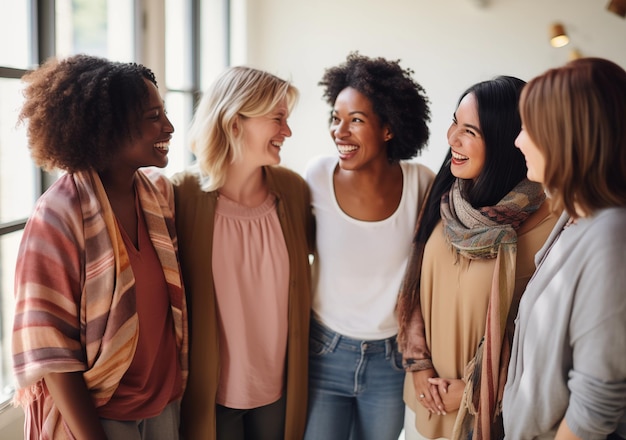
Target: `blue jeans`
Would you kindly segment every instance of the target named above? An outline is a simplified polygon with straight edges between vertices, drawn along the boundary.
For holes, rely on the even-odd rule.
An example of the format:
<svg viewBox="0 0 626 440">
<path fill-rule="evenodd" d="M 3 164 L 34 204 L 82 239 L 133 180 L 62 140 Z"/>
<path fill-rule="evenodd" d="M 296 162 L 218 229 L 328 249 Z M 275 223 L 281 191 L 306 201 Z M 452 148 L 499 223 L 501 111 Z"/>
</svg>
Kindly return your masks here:
<svg viewBox="0 0 626 440">
<path fill-rule="evenodd" d="M 364 341 L 346 338 L 312 319 L 311 323 L 309 365 L 309 405 L 305 440 L 397 440 L 403 427 L 405 405 L 403 401 L 403 386 L 405 373 L 402 368 L 401 355 L 397 350 L 396 337 L 372 341 Z"/>
</svg>

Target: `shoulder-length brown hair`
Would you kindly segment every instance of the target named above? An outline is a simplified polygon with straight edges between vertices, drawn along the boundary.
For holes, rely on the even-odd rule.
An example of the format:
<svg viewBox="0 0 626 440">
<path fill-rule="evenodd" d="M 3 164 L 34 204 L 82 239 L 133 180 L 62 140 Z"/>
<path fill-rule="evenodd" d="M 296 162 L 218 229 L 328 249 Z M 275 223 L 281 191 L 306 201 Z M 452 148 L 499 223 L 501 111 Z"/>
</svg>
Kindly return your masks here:
<svg viewBox="0 0 626 440">
<path fill-rule="evenodd" d="M 530 138 L 544 155 L 546 165 L 543 182 L 553 201 L 553 208 L 558 211 L 564 209 L 573 216 L 588 215 L 602 208 L 626 205 L 626 71 L 609 60 L 597 58 L 582 58 L 571 62 L 560 68 L 551 69 L 528 82 L 522 92 L 520 100 L 520 112 L 523 125 Z"/>
</svg>

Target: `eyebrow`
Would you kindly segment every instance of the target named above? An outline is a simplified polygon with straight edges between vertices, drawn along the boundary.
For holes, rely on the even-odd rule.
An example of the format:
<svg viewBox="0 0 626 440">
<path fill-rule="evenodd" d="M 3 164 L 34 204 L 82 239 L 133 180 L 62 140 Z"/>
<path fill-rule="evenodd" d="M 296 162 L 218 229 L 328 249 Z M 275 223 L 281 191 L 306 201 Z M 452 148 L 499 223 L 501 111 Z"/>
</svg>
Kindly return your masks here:
<svg viewBox="0 0 626 440">
<path fill-rule="evenodd" d="M 362 115 L 367 117 L 368 115 L 367 113 L 359 110 L 355 110 L 355 111 L 350 112 L 347 114 L 351 116 L 356 115 Z M 331 114 L 336 114 L 338 113 L 337 110 L 333 109 L 331 112 Z"/>
<path fill-rule="evenodd" d="M 148 107 L 143 111 L 147 112 L 155 110 L 159 110 L 163 108 L 164 110 L 165 106 L 165 101 L 160 101 L 162 102 L 158 105 L 156 105 L 149 107 Z"/>
<path fill-rule="evenodd" d="M 482 135 L 483 134 L 481 129 L 471 124 L 463 124 L 464 127 L 467 127 L 472 129 L 476 131 Z"/>
</svg>

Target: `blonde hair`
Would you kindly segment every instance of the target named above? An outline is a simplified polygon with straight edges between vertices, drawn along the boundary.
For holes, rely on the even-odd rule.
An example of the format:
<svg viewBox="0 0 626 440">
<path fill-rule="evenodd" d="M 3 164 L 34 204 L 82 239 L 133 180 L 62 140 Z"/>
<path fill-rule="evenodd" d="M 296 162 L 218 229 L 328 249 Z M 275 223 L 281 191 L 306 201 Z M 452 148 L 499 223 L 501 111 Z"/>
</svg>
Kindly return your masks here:
<svg viewBox="0 0 626 440">
<path fill-rule="evenodd" d="M 588 215 L 602 208 L 626 205 L 626 71 L 611 61 L 598 58 L 583 58 L 571 62 L 560 68 L 551 69 L 528 82 L 520 96 L 520 112 L 524 128 L 546 160 L 543 182 L 552 199 L 552 207 L 557 211 L 564 209 L 572 216 Z"/>
<path fill-rule="evenodd" d="M 281 100 L 286 99 L 289 112 L 291 112 L 299 96 L 298 90 L 289 82 L 269 73 L 249 67 L 235 66 L 224 71 L 203 96 L 197 108 L 189 130 L 190 148 L 196 157 L 198 167 L 203 177 L 202 186 L 204 191 L 212 191 L 224 186 L 229 165 L 240 157 L 244 146 L 242 140 L 243 135 L 242 130 L 235 132 L 234 127 L 240 118 L 263 116 L 271 112 Z"/>
</svg>

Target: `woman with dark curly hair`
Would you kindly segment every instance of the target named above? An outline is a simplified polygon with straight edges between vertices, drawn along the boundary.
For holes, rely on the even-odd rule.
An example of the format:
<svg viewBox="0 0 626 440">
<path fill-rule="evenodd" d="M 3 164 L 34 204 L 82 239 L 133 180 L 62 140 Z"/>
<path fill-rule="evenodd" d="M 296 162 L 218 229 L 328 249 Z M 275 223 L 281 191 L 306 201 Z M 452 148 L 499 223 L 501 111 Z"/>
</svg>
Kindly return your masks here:
<svg viewBox="0 0 626 440">
<path fill-rule="evenodd" d="M 327 69 L 320 83 L 324 88 L 324 96 L 331 107 L 330 133 L 339 154 L 311 161 L 305 175 L 312 192 L 312 201 L 317 227 L 317 246 L 314 264 L 314 290 L 310 345 L 309 406 L 306 440 L 358 439 L 395 440 L 401 432 L 404 416 L 402 393 L 404 374 L 396 344 L 397 322 L 395 315 L 396 298 L 408 258 L 418 210 L 434 176 L 426 166 L 407 161 L 420 153 L 428 139 L 429 102 L 422 87 L 411 78 L 413 71 L 401 67 L 398 62 L 351 53 L 344 64 Z"/>
<path fill-rule="evenodd" d="M 521 126 L 517 100 L 525 83 L 520 78 L 500 76 L 473 85 L 464 91 L 457 104 L 447 135 L 449 151 L 435 179 L 416 233 L 413 249 L 399 298 L 399 342 L 407 375 L 405 395 L 407 407 L 406 440 L 429 439 L 482 440 L 502 438 L 501 402 L 515 314 L 521 294 L 534 270 L 534 255 L 544 242 L 556 220 L 547 206 L 542 186 L 527 180 L 524 157 L 513 144 Z"/>
<path fill-rule="evenodd" d="M 133 63 L 119 63 L 79 54 L 63 60 L 52 59 L 23 77 L 25 101 L 19 117 L 27 126 L 29 146 L 36 164 L 47 170 L 59 169 L 65 172 L 38 201 L 24 231 L 17 262 L 15 282 L 16 305 L 13 334 L 14 372 L 19 386 L 14 400 L 25 408 L 25 439 L 178 439 L 179 402 L 186 382 L 187 368 L 186 306 L 178 262 L 177 242 L 173 214 L 173 191 L 168 179 L 157 172 L 143 172 L 139 167 L 165 167 L 170 140 L 174 129 L 165 112 L 154 75 L 147 67 Z"/>
</svg>

